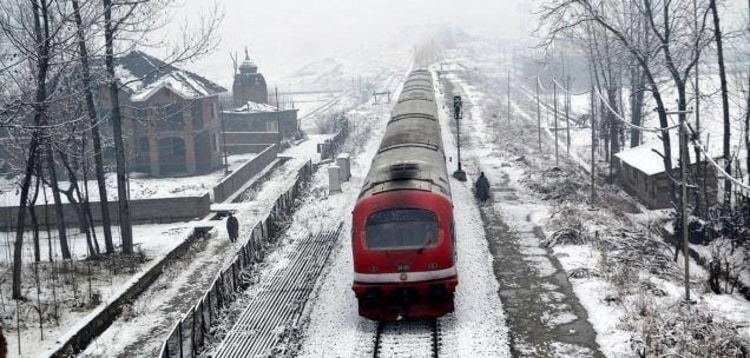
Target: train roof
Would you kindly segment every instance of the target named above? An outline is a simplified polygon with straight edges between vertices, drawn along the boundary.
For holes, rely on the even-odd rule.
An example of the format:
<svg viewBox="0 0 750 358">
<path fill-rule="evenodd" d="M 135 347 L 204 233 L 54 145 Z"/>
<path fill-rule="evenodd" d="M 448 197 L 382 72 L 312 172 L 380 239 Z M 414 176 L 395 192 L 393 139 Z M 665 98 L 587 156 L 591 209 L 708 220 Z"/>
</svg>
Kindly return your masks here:
<svg viewBox="0 0 750 358">
<path fill-rule="evenodd" d="M 450 193 L 440 128 L 437 115 L 437 108 L 431 72 L 424 70 L 418 70 L 410 73 L 405 82 L 400 96 L 394 107 L 379 149 L 374 159 L 359 197 L 395 190 L 415 189 L 441 193 L 450 198 Z"/>
</svg>

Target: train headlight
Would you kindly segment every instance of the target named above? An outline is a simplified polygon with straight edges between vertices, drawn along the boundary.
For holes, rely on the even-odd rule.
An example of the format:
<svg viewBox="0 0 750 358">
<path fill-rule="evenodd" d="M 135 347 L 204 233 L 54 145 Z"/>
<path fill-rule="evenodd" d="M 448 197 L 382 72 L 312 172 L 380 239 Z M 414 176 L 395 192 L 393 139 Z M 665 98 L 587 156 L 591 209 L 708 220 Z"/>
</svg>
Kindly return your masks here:
<svg viewBox="0 0 750 358">
<path fill-rule="evenodd" d="M 427 266 L 428 269 L 433 270 L 437 270 L 438 268 L 438 264 L 436 263 L 429 263 Z"/>
<path fill-rule="evenodd" d="M 404 272 L 405 273 L 401 273 L 399 277 L 401 281 L 406 281 L 408 277 L 406 273 Z"/>
<path fill-rule="evenodd" d="M 374 273 L 378 272 L 378 267 L 374 265 L 369 267 L 369 271 L 370 273 Z"/>
</svg>

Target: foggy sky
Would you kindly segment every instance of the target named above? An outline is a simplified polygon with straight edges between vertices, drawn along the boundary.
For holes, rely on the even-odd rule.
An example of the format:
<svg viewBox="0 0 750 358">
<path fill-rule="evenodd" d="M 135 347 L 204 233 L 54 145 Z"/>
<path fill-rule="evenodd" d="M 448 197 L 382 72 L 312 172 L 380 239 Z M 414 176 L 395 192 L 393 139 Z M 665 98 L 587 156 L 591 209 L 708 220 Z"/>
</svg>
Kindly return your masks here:
<svg viewBox="0 0 750 358">
<path fill-rule="evenodd" d="M 395 34 L 403 34 L 404 29 L 448 25 L 457 26 L 471 34 L 485 37 L 511 39 L 527 36 L 535 28 L 533 10 L 542 0 L 339 0 L 214 0 L 224 15 L 219 45 L 216 52 L 201 59 L 195 63 L 183 66 L 231 89 L 232 67 L 229 51 L 242 54 L 245 47 L 249 47 L 250 56 L 271 84 L 309 63 L 328 57 L 336 57 L 363 49 L 376 50 L 386 42 L 390 44 L 401 39 Z M 208 0 L 178 0 L 178 9 L 169 16 L 173 28 L 165 30 L 166 36 L 179 36 L 179 32 L 174 31 L 178 23 L 212 7 L 213 2 Z M 734 26 L 745 18 L 747 11 L 745 0 L 727 0 L 722 10 L 723 26 Z M 402 43 L 405 49 L 411 48 L 415 43 Z"/>
<path fill-rule="evenodd" d="M 243 52 L 245 45 L 249 47 L 251 57 L 270 81 L 292 72 L 307 63 L 327 57 L 335 57 L 352 50 L 381 42 L 406 28 L 453 24 L 472 34 L 493 37 L 513 38 L 521 35 L 523 14 L 530 14 L 529 6 L 523 6 L 524 0 L 387 0 L 375 1 L 353 0 L 271 0 L 259 1 L 237 0 L 216 0 L 219 7 L 224 13 L 221 42 L 216 53 L 210 55 L 187 67 L 227 87 L 232 70 L 229 51 Z M 211 2 L 204 0 L 180 0 L 182 5 L 177 14 L 170 17 L 176 20 L 193 17 L 200 11 L 211 7 Z M 404 44 L 407 49 L 415 44 Z"/>
</svg>

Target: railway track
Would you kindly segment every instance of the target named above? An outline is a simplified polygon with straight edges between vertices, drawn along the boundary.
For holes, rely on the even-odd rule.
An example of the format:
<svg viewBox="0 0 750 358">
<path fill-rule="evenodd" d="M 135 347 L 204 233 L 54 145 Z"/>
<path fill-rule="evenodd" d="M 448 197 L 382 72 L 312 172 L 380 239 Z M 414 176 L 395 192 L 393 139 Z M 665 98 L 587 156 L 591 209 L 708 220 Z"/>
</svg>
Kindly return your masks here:
<svg viewBox="0 0 750 358">
<path fill-rule="evenodd" d="M 374 342 L 374 347 L 372 353 L 372 358 L 385 357 L 438 358 L 441 344 L 440 328 L 439 321 L 435 320 L 391 322 L 379 322 L 377 325 Z"/>
<path fill-rule="evenodd" d="M 215 357 L 265 357 L 270 355 L 277 344 L 296 324 L 318 277 L 344 226 L 340 223 L 336 229 L 318 233 L 298 241 L 287 266 L 274 273 L 272 277 L 261 284 L 258 294 L 248 305 L 217 350 Z"/>
</svg>

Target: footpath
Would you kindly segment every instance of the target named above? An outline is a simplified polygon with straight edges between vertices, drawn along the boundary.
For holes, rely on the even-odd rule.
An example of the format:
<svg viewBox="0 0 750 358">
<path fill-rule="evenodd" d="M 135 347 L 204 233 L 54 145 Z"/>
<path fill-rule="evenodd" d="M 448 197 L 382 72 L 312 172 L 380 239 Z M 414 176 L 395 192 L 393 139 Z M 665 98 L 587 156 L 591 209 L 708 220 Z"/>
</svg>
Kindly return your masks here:
<svg viewBox="0 0 750 358">
<path fill-rule="evenodd" d="M 493 257 L 493 269 L 500 285 L 499 294 L 505 311 L 510 334 L 512 356 L 564 356 L 603 357 L 596 342 L 596 333 L 587 318 L 587 313 L 574 293 L 565 271 L 550 249 L 540 245 L 545 238 L 544 229 L 536 220 L 546 213 L 548 204 L 536 200 L 519 187 L 517 175 L 519 171 L 511 158 L 517 157 L 512 151 L 523 142 L 523 130 L 520 125 L 512 126 L 486 113 L 475 102 L 474 93 L 466 90 L 465 84 L 451 76 L 443 80 L 446 96 L 460 94 L 463 98 L 465 119 L 461 124 L 463 165 L 472 183 L 483 170 L 491 182 L 491 200 L 480 208 L 487 238 Z"/>
</svg>

